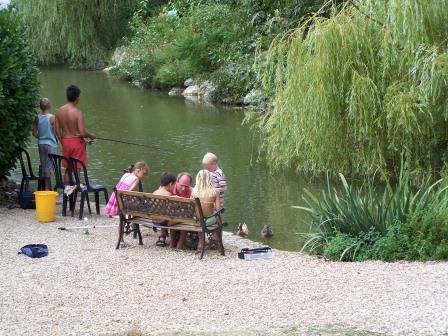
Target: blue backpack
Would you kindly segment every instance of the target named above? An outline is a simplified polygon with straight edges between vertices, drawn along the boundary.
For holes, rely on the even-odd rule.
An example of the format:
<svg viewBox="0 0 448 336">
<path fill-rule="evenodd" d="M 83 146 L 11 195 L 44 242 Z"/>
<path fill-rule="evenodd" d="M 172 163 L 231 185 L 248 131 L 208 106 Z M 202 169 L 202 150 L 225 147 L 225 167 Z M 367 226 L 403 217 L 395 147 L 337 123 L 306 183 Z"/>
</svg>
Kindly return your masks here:
<svg viewBox="0 0 448 336">
<path fill-rule="evenodd" d="M 47 245 L 43 244 L 30 244 L 22 247 L 18 253 L 19 254 L 24 254 L 32 258 L 39 258 L 44 257 L 48 255 L 48 249 Z"/>
</svg>

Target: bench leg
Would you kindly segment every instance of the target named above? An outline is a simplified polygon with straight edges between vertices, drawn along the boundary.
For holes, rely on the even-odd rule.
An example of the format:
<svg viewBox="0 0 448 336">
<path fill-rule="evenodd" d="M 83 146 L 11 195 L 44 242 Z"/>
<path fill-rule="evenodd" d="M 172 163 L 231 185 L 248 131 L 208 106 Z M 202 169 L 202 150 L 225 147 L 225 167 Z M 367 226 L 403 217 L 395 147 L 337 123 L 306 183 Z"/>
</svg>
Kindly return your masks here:
<svg viewBox="0 0 448 336">
<path fill-rule="evenodd" d="M 139 226 L 139 224 L 135 224 L 136 226 L 136 230 L 139 240 L 139 245 L 143 245 L 142 236 Z"/>
<path fill-rule="evenodd" d="M 219 243 L 221 255 L 224 256 L 225 254 L 224 245 L 223 247 L 222 231 L 222 227 L 219 229 L 218 236 Z"/>
<path fill-rule="evenodd" d="M 119 228 L 118 242 L 116 248 L 117 249 L 119 249 L 120 244 L 123 239 L 124 229 L 124 221 L 120 219 Z"/>
<path fill-rule="evenodd" d="M 202 248 L 199 259 L 202 259 L 204 254 L 205 248 L 205 232 L 200 232 L 199 235 L 201 235 L 202 239 Z"/>
</svg>

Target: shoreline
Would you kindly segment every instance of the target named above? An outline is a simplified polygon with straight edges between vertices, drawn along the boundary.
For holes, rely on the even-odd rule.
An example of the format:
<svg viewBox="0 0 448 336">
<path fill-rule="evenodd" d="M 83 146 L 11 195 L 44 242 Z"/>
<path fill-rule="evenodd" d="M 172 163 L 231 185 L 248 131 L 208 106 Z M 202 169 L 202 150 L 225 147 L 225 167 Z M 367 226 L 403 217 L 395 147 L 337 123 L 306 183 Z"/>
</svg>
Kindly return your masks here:
<svg viewBox="0 0 448 336">
<path fill-rule="evenodd" d="M 59 226 L 101 225 L 116 224 L 117 220 L 91 214 L 86 222 L 63 216 L 58 205 L 56 223 L 37 223 L 33 210 L 0 208 L 2 239 L 1 292 L 1 323 L 4 334 L 21 336 L 24 332 L 57 335 L 442 335 L 448 332 L 448 262 L 401 262 L 387 263 L 376 261 L 346 263 L 327 261 L 300 253 L 276 250 L 273 260 L 244 261 L 237 258 L 237 252 L 242 248 L 262 245 L 226 232 L 224 238 L 226 256 L 219 255 L 218 251 L 206 251 L 202 262 L 193 251 L 181 251 L 154 246 L 158 235 L 150 230 L 143 228 L 144 245 L 140 246 L 129 236 L 125 239 L 131 246 L 115 250 L 117 228 L 94 228 L 87 235 L 81 229 L 66 231 L 57 230 Z M 49 255 L 39 260 L 16 254 L 21 246 L 30 243 L 46 243 L 49 248 Z"/>
</svg>

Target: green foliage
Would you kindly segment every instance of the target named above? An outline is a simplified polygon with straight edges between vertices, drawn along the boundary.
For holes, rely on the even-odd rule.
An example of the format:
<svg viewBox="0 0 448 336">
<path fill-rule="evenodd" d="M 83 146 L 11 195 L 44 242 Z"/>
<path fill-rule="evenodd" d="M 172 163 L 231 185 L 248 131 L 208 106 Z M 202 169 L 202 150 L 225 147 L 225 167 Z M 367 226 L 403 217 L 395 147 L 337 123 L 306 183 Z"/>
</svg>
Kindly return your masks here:
<svg viewBox="0 0 448 336">
<path fill-rule="evenodd" d="M 337 232 L 335 236 L 331 240 L 328 246 L 326 247 L 325 254 L 329 257 L 334 260 L 346 261 L 350 261 L 355 259 L 357 251 L 359 250 L 361 244 L 361 240 L 359 239 L 343 233 Z"/>
<path fill-rule="evenodd" d="M 377 259 L 389 261 L 402 259 L 407 260 L 429 260 L 448 259 L 448 176 L 432 184 L 429 178 L 424 179 L 418 186 L 414 186 L 409 173 L 402 171 L 399 176 L 398 183 L 394 186 L 387 184 L 381 193 L 375 186 L 373 178 L 360 186 L 349 185 L 344 176 L 340 174 L 342 185 L 340 189 L 330 188 L 330 182 L 319 198 L 305 189 L 304 199 L 309 207 L 296 207 L 309 213 L 311 221 L 310 233 L 303 248 L 313 253 L 323 254 L 335 260 L 351 261 L 358 260 Z"/>
<path fill-rule="evenodd" d="M 125 33 L 129 17 L 133 11 L 136 0 L 79 0 L 75 1 L 69 0 L 47 0 L 43 1 L 13 0 L 26 25 L 30 44 L 36 55 L 38 62 L 43 64 L 60 63 L 67 63 L 74 67 L 81 68 L 96 68 L 103 67 L 112 50 Z"/>
<path fill-rule="evenodd" d="M 0 13 L 0 121 L 0 132 L 2 135 L 2 139 L 0 143 L 0 180 L 6 177 L 10 169 L 13 167 L 16 160 L 16 146 L 24 146 L 29 135 L 38 99 L 39 89 L 38 70 L 35 64 L 34 56 L 27 44 L 26 37 L 18 17 L 3 9 Z"/>
<path fill-rule="evenodd" d="M 448 51 L 447 47 L 448 29 L 448 0 L 396 0 L 384 1 L 367 0 L 347 2 L 340 11 L 334 10 L 329 18 L 315 16 L 298 27 L 275 38 L 261 65 L 265 93 L 271 98 L 267 113 L 261 116 L 255 115 L 255 126 L 264 139 L 262 150 L 271 166 L 275 169 L 290 167 L 306 172 L 338 171 L 361 174 L 370 174 L 378 169 L 397 174 L 402 155 L 413 172 L 420 174 L 428 168 L 440 170 L 448 142 Z"/>
<path fill-rule="evenodd" d="M 291 24 L 296 24 L 308 12 L 319 7 L 323 0 L 306 0 L 299 3 L 287 0 L 267 1 L 255 1 L 251 0 L 239 1 L 228 0 L 224 1 L 206 0 L 199 1 L 177 0 L 164 5 L 159 2 L 155 4 L 144 1 L 140 3 L 131 23 L 132 36 L 126 43 L 127 50 L 125 60 L 115 71 L 118 75 L 150 87 L 164 87 L 182 84 L 186 78 L 192 77 L 212 80 L 216 89 L 212 97 L 216 100 L 231 96 L 237 99 L 257 85 L 258 80 L 254 66 L 254 61 L 267 46 L 276 34 L 290 28 Z M 172 16 L 168 15 L 170 10 L 177 10 L 177 15 Z"/>
<path fill-rule="evenodd" d="M 164 15 L 151 17 L 145 21 L 138 15 L 134 17 L 132 24 L 133 38 L 128 44 L 125 60 L 120 66 L 119 71 L 122 76 L 137 80 L 148 86 L 162 87 L 182 84 L 186 78 L 193 75 L 197 76 L 212 72 L 218 69 L 234 41 L 238 40 L 239 32 L 239 19 L 227 5 L 210 3 L 191 7 L 190 11 L 184 16 L 172 16 Z"/>
</svg>

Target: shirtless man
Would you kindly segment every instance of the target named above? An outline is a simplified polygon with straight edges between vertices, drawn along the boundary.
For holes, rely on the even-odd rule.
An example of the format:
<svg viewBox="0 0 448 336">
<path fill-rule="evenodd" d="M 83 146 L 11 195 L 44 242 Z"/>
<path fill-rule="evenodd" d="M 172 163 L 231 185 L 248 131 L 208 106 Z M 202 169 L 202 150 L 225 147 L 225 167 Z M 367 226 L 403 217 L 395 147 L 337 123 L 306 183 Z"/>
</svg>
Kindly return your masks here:
<svg viewBox="0 0 448 336">
<path fill-rule="evenodd" d="M 78 159 L 86 165 L 88 163 L 87 159 L 85 138 L 95 139 L 97 137 L 92 133 L 90 133 L 85 129 L 83 113 L 75 106 L 79 103 L 80 89 L 74 85 L 70 85 L 66 90 L 67 99 L 68 103 L 60 107 L 55 116 L 55 132 L 62 146 L 62 155 L 66 157 L 73 157 Z M 64 178 L 65 182 L 68 183 L 68 174 L 66 170 Z M 68 168 L 66 162 L 61 162 L 65 168 Z M 75 167 L 78 169 L 82 167 Z"/>
</svg>

